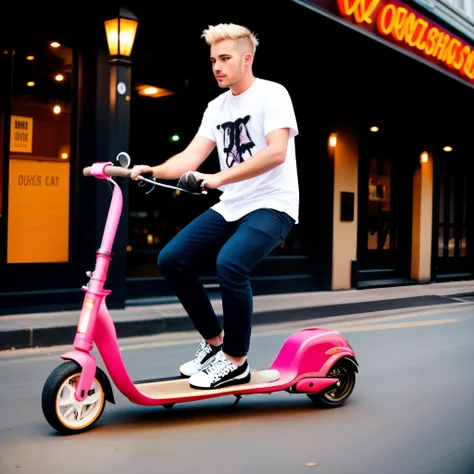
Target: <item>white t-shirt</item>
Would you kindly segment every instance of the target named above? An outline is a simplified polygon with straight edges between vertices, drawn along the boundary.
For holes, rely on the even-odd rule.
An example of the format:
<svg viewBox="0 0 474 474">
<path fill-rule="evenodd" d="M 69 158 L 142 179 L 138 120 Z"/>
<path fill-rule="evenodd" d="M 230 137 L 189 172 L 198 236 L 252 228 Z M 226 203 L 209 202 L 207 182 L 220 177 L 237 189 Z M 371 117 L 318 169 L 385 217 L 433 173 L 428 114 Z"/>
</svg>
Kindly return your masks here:
<svg viewBox="0 0 474 474">
<path fill-rule="evenodd" d="M 221 170 L 234 166 L 254 155 L 267 146 L 266 134 L 277 129 L 289 128 L 290 132 L 286 158 L 284 163 L 263 174 L 250 179 L 225 185 L 218 189 L 224 193 L 220 196 L 220 201 L 212 207 L 228 221 L 234 221 L 257 209 L 270 208 L 287 213 L 298 223 L 299 209 L 299 190 L 296 163 L 294 137 L 299 133 L 291 99 L 285 87 L 275 82 L 257 78 L 249 89 L 235 97 L 230 89 L 209 103 L 205 112 L 197 135 L 207 137 L 216 143 Z"/>
</svg>

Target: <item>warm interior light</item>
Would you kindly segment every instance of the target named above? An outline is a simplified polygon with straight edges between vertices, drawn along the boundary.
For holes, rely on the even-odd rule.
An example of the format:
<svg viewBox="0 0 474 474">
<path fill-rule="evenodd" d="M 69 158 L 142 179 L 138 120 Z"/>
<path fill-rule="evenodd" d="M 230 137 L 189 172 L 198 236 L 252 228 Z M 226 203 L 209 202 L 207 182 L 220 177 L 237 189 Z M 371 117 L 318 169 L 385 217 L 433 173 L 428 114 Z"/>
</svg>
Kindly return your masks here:
<svg viewBox="0 0 474 474">
<path fill-rule="evenodd" d="M 61 110 L 61 107 L 58 105 L 57 105 L 53 107 L 53 112 L 56 114 L 60 114 Z"/>
<path fill-rule="evenodd" d="M 333 133 L 332 133 L 329 138 L 329 146 L 332 147 L 336 147 L 337 141 L 337 134 Z"/>
<path fill-rule="evenodd" d="M 56 48 L 60 47 L 60 43 L 56 42 L 52 42 L 50 45 L 51 47 Z"/>
<path fill-rule="evenodd" d="M 117 18 L 105 21 L 105 27 L 109 52 L 111 56 L 116 56 L 118 55 L 128 57 L 131 55 L 138 24 L 138 20 L 129 12 L 124 9 L 121 9 L 121 15 Z M 127 18 L 122 17 L 127 15 Z"/>
<path fill-rule="evenodd" d="M 425 163 L 429 161 L 428 160 L 429 157 L 427 152 L 424 152 L 420 155 L 420 159 L 421 163 Z"/>
<path fill-rule="evenodd" d="M 147 87 L 143 89 L 143 94 L 146 95 L 150 95 L 157 94 L 159 91 L 159 89 L 155 87 Z"/>
<path fill-rule="evenodd" d="M 63 80 L 64 78 L 65 77 L 61 74 L 57 74 L 55 77 L 55 80 L 59 82 Z"/>
<path fill-rule="evenodd" d="M 450 146 L 446 146 L 442 149 L 446 152 L 450 152 L 454 149 Z"/>
<path fill-rule="evenodd" d="M 379 131 L 379 128 L 376 126 L 372 126 L 370 129 L 371 132 L 375 132 Z"/>
<path fill-rule="evenodd" d="M 139 95 L 141 95 L 154 98 L 162 97 L 175 94 L 175 92 L 170 90 L 157 87 L 149 85 L 137 85 L 135 88 L 138 92 Z"/>
<path fill-rule="evenodd" d="M 67 159 L 69 155 L 67 155 L 69 154 L 65 152 L 61 154 L 61 158 L 63 159 Z"/>
<path fill-rule="evenodd" d="M 28 55 L 27 57 L 26 55 L 26 60 L 31 61 L 35 59 L 36 58 L 32 55 Z"/>
<path fill-rule="evenodd" d="M 33 81 L 28 81 L 27 84 L 28 87 L 33 87 L 35 84 L 35 82 Z"/>
</svg>

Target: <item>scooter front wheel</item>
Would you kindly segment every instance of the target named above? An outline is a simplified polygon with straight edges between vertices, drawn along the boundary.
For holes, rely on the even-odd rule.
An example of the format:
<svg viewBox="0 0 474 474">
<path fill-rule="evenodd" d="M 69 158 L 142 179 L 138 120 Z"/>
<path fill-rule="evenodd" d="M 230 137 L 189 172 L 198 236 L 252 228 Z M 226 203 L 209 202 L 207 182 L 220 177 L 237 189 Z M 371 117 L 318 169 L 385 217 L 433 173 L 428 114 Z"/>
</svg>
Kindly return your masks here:
<svg viewBox="0 0 474 474">
<path fill-rule="evenodd" d="M 81 402 L 77 401 L 75 397 L 75 392 L 81 373 L 81 368 L 75 361 L 67 361 L 56 368 L 49 376 L 44 385 L 42 395 L 42 408 L 44 416 L 50 425 L 57 431 L 62 434 L 75 434 L 83 432 L 90 428 L 100 417 L 105 407 L 105 395 L 103 387 L 98 379 L 94 378 L 91 388 L 86 399 Z"/>
</svg>

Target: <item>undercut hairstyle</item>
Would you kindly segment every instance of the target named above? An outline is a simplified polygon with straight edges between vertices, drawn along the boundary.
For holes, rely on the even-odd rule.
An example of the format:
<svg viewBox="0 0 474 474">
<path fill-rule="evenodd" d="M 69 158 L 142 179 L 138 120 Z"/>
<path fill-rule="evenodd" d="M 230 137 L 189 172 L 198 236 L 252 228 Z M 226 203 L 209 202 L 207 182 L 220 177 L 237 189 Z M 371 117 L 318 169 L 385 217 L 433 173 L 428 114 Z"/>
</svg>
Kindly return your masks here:
<svg viewBox="0 0 474 474">
<path fill-rule="evenodd" d="M 255 34 L 246 27 L 230 23 L 228 24 L 221 23 L 221 24 L 210 26 L 202 32 L 202 36 L 209 46 L 217 42 L 230 39 L 238 42 L 243 46 L 247 46 L 248 51 L 254 55 L 259 42 Z"/>
</svg>

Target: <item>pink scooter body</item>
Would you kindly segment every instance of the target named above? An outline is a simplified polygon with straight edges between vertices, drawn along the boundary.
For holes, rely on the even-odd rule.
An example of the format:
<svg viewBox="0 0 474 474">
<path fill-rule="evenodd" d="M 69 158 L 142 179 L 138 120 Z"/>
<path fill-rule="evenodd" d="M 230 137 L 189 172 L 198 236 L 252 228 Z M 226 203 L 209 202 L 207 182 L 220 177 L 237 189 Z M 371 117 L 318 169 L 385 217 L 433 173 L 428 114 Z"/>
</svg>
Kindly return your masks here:
<svg viewBox="0 0 474 474">
<path fill-rule="evenodd" d="M 170 394 L 165 392 L 160 396 L 160 383 L 167 384 L 166 380 L 156 380 L 153 396 L 142 388 L 147 383 L 133 382 L 130 378 L 121 355 L 115 327 L 106 304 L 106 296 L 111 292 L 104 289 L 113 244 L 122 209 L 122 194 L 118 185 L 105 172 L 106 168 L 114 164 L 110 163 L 95 163 L 90 169 L 90 174 L 97 178 L 108 180 L 115 186 L 100 248 L 97 252 L 96 265 L 88 285 L 83 287 L 85 295 L 74 343 L 74 350 L 61 355 L 63 359 L 76 361 L 82 368 L 80 379 L 76 389 L 75 398 L 79 401 L 85 400 L 96 375 L 96 360 L 90 352 L 95 344 L 104 362 L 111 379 L 119 391 L 132 402 L 141 405 L 170 405 L 226 395 L 240 395 L 256 393 L 269 393 L 286 390 L 292 393 L 317 393 L 338 382 L 338 378 L 328 377 L 329 371 L 339 359 L 348 358 L 355 362 L 355 353 L 342 335 L 336 331 L 322 328 L 307 328 L 292 334 L 285 342 L 267 373 L 278 373 L 277 379 L 271 382 L 251 383 L 219 389 L 203 390 L 189 388 Z M 125 176 L 126 169 L 114 167 L 117 175 Z M 107 398 L 114 400 L 111 392 Z"/>
</svg>

